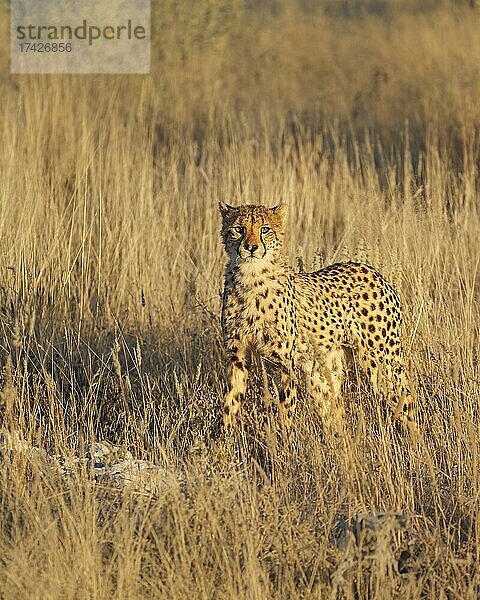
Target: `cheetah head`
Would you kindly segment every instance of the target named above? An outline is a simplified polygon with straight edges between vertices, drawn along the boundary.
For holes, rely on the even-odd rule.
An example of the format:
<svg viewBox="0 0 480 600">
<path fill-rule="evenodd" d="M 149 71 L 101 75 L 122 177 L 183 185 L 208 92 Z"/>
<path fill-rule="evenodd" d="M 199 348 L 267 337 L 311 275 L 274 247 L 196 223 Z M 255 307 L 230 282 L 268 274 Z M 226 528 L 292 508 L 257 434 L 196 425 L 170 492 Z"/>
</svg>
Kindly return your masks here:
<svg viewBox="0 0 480 600">
<path fill-rule="evenodd" d="M 223 203 L 219 203 L 220 210 L 223 221 L 221 234 L 226 251 L 233 265 L 247 264 L 256 265 L 274 262 L 282 246 L 284 231 L 284 222 L 285 205 L 279 205 L 272 208 L 267 208 L 263 206 L 247 205 L 233 207 Z"/>
</svg>

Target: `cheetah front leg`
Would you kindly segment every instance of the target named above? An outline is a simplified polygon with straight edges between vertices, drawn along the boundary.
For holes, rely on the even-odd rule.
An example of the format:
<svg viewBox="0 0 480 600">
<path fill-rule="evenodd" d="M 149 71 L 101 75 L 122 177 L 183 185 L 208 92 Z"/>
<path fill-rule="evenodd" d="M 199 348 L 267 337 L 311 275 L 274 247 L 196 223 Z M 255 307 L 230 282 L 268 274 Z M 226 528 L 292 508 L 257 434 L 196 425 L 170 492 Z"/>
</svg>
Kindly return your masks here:
<svg viewBox="0 0 480 600">
<path fill-rule="evenodd" d="M 245 346 L 238 343 L 229 348 L 229 391 L 225 397 L 224 401 L 223 422 L 226 430 L 231 430 L 235 423 L 237 414 L 239 411 L 246 392 L 248 379 L 247 356 L 247 350 Z"/>
<path fill-rule="evenodd" d="M 285 342 L 282 346 L 275 345 L 268 349 L 267 360 L 275 366 L 275 382 L 277 386 L 278 398 L 277 408 L 282 429 L 287 432 L 289 438 L 293 419 L 293 414 L 295 409 L 297 397 L 295 366 L 295 361 L 293 343 L 287 344 Z"/>
<path fill-rule="evenodd" d="M 295 380 L 295 376 L 293 372 L 289 370 L 281 370 L 280 375 L 279 404 L 278 410 L 282 427 L 288 432 L 292 426 L 293 415 L 295 408 L 297 398 L 297 394 Z"/>
</svg>

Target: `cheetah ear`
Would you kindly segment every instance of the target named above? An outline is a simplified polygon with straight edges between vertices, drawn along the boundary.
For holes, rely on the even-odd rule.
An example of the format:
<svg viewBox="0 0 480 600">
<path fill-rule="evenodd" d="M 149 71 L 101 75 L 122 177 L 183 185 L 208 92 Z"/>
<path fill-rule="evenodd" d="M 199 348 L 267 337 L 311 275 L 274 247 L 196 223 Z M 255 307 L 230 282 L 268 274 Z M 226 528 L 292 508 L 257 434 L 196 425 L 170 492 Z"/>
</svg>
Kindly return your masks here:
<svg viewBox="0 0 480 600">
<path fill-rule="evenodd" d="M 280 204 L 275 206 L 270 209 L 272 213 L 277 215 L 282 219 L 284 218 L 287 210 L 287 205 L 283 203 Z"/>
<path fill-rule="evenodd" d="M 219 208 L 222 215 L 223 216 L 225 216 L 231 211 L 235 208 L 223 202 L 219 202 Z"/>
</svg>

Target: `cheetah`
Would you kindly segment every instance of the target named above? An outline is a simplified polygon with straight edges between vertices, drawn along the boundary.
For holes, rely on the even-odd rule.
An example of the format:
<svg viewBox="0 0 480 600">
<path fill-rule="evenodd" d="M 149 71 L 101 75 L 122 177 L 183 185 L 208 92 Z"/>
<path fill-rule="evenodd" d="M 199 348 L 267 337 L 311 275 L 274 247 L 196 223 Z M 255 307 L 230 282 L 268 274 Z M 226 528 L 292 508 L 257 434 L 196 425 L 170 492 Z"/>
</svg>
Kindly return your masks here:
<svg viewBox="0 0 480 600">
<path fill-rule="evenodd" d="M 399 299 L 394 289 L 377 270 L 367 264 L 352 262 L 333 264 L 315 272 L 295 272 L 281 258 L 284 230 L 285 204 L 269 208 L 253 205 L 231 206 L 219 203 L 222 220 L 221 236 L 229 259 L 226 267 L 221 319 L 226 353 L 229 365 L 229 390 L 224 399 L 223 423 L 227 431 L 233 428 L 246 391 L 253 352 L 274 368 L 278 391 L 278 411 L 282 426 L 288 430 L 291 426 L 297 395 L 298 373 L 302 374 L 308 396 L 317 402 L 325 429 L 338 428 L 343 421 L 343 409 L 338 401 L 341 393 L 346 349 L 350 348 L 365 372 L 375 397 L 382 396 L 401 420 L 412 422 L 413 399 L 406 382 L 400 333 L 401 312 Z"/>
</svg>

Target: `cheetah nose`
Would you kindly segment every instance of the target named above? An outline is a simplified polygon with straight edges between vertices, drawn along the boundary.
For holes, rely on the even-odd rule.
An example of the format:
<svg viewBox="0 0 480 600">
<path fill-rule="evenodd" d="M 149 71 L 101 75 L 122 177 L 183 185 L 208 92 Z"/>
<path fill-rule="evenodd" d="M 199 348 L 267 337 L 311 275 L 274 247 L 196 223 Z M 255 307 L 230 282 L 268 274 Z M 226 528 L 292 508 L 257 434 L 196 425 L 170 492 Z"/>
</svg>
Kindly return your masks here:
<svg viewBox="0 0 480 600">
<path fill-rule="evenodd" d="M 250 251 L 252 255 L 256 250 L 257 250 L 259 246 L 254 244 L 255 245 L 249 245 L 247 241 L 246 243 L 245 241 L 244 246 L 245 249 Z"/>
</svg>

